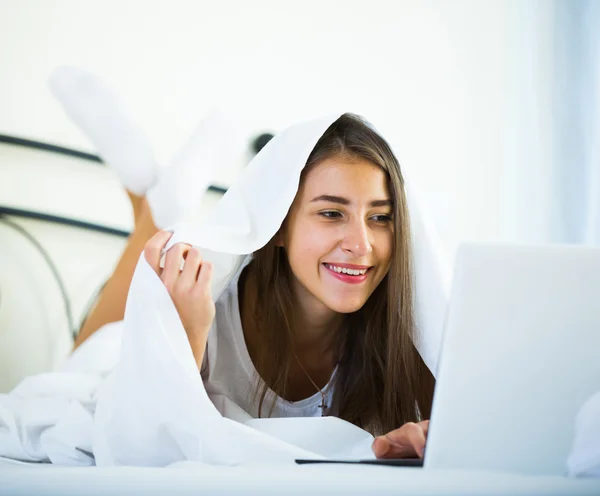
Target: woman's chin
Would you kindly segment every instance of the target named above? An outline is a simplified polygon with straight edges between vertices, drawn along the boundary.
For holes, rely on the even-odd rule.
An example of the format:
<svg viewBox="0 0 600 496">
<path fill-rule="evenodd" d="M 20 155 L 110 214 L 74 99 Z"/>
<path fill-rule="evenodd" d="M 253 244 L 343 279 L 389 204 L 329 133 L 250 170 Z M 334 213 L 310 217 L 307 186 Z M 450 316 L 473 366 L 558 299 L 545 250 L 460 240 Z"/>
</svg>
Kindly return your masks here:
<svg viewBox="0 0 600 496">
<path fill-rule="evenodd" d="M 345 314 L 353 313 L 361 309 L 365 305 L 366 300 L 360 299 L 351 299 L 345 298 L 347 299 L 335 301 L 330 301 L 326 303 L 329 308 L 334 311 L 338 313 Z"/>
</svg>

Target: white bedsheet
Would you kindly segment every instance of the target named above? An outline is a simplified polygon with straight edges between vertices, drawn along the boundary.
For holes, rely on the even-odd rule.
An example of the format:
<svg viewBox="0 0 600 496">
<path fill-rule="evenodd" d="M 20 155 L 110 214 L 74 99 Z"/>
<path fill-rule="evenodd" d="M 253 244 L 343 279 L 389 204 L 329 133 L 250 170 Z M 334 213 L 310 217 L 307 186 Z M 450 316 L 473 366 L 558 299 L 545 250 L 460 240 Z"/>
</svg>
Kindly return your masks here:
<svg viewBox="0 0 600 496">
<path fill-rule="evenodd" d="M 219 465 L 234 465 L 263 462 L 293 464 L 296 458 L 350 457 L 359 458 L 374 457 L 371 450 L 372 436 L 358 427 L 334 417 L 319 418 L 253 419 L 239 408 L 226 408 L 232 418 L 223 417 L 208 397 L 195 364 L 187 339 L 168 294 L 148 264 L 139 264 L 131 288 L 156 284 L 155 299 L 149 301 L 134 290 L 128 302 L 127 311 L 136 313 L 135 326 L 126 320 L 124 324 L 110 326 L 98 332 L 75 353 L 60 372 L 40 374 L 27 378 L 8 395 L 0 395 L 0 456 L 31 462 L 49 461 L 59 465 L 104 465 L 164 466 L 187 460 Z M 154 312 L 142 311 L 147 304 Z"/>
<path fill-rule="evenodd" d="M 578 476 L 596 477 L 600 479 L 600 391 L 590 397 L 582 407 L 577 416 L 575 424 L 575 437 L 573 443 L 572 451 L 567 461 L 569 471 L 569 475 Z"/>
<path fill-rule="evenodd" d="M 496 473 L 453 471 L 439 471 L 409 468 L 347 465 L 296 466 L 298 465 L 228 467 L 186 463 L 180 466 L 165 468 L 117 467 L 64 467 L 32 464 L 19 466 L 0 458 L 0 495 L 4 495 L 85 494 L 89 495 L 142 493 L 147 494 L 189 494 L 268 495 L 272 494 L 301 495 L 327 494 L 364 495 L 372 494 L 433 495 L 595 495 L 600 494 L 600 480 L 569 479 L 560 477 L 530 477 Z"/>
</svg>

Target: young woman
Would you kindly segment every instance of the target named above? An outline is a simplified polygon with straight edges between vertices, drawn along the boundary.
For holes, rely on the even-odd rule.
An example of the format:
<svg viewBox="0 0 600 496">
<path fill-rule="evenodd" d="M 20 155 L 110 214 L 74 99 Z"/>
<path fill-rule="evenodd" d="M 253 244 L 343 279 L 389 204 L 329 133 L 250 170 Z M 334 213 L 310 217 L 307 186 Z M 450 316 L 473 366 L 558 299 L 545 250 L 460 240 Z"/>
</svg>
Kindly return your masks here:
<svg viewBox="0 0 600 496">
<path fill-rule="evenodd" d="M 372 449 L 377 457 L 423 456 L 435 381 L 415 349 L 411 240 L 407 206 L 399 164 L 385 141 L 358 116 L 344 114 L 329 127 L 312 151 L 302 175 L 295 199 L 279 231 L 266 245 L 248 257 L 215 303 L 210 292 L 212 264 L 203 262 L 200 250 L 179 242 L 167 251 L 163 265 L 159 262 L 171 232 L 157 231 L 143 199 L 136 218 L 136 229 L 112 279 L 115 286 L 120 285 L 119 297 L 104 295 L 82 331 L 79 343 L 102 325 L 123 315 L 125 290 L 143 243 L 146 260 L 162 280 L 179 314 L 209 397 L 225 397 L 253 417 L 338 416 L 377 435 Z"/>
<path fill-rule="evenodd" d="M 179 242 L 167 250 L 163 265 L 160 261 L 172 233 L 157 230 L 155 203 L 168 195 L 163 193 L 178 181 L 156 186 L 155 174 L 144 169 L 152 156 L 139 132 L 118 103 L 115 95 L 94 76 L 72 68 L 54 74 L 53 90 L 71 117 L 80 125 L 121 176 L 133 205 L 135 227 L 124 253 L 75 343 L 77 347 L 104 325 L 123 320 L 127 293 L 141 251 L 164 285 L 178 313 L 207 392 L 213 403 L 225 401 L 254 417 L 338 416 L 377 435 L 372 449 L 378 457 L 423 456 L 435 380 L 415 348 L 417 337 L 414 306 L 413 247 L 404 184 L 398 161 L 384 139 L 357 115 L 345 114 L 334 121 L 318 139 L 302 169 L 296 195 L 276 235 L 245 260 L 215 303 L 211 294 L 212 266 L 197 248 Z M 179 162 L 209 166 L 201 158 L 220 156 L 209 129 L 203 127 L 191 141 Z M 186 191 L 197 192 L 193 184 L 186 184 Z M 223 415 L 228 407 L 215 405 Z M 266 205 L 270 198 L 259 198 Z"/>
</svg>

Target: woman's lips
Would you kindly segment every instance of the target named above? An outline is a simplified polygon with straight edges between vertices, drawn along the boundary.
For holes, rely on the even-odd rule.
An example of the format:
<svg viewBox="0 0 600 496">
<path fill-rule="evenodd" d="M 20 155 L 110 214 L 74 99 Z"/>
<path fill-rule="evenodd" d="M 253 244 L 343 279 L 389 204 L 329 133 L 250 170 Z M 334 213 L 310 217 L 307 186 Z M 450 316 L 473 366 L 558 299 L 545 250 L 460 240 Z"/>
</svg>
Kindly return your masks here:
<svg viewBox="0 0 600 496">
<path fill-rule="evenodd" d="M 332 264 L 324 263 L 323 265 L 329 274 L 341 281 L 350 284 L 359 284 L 364 282 L 368 278 L 371 267 L 366 266 L 362 266 L 347 264 Z M 357 271 L 366 271 L 365 273 L 356 275 L 349 274 L 342 272 L 336 272 L 333 267 L 337 267 Z"/>
</svg>

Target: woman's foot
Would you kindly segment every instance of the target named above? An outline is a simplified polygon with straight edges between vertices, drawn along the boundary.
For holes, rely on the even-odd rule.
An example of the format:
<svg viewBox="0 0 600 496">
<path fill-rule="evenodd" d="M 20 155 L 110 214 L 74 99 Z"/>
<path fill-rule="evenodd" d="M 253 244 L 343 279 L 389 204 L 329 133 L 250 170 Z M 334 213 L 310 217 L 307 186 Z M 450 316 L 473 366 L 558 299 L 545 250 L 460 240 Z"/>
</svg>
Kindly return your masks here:
<svg viewBox="0 0 600 496">
<path fill-rule="evenodd" d="M 126 111 L 125 107 L 116 94 L 98 77 L 75 67 L 60 67 L 53 72 L 49 81 L 51 90 L 60 102 L 69 116 L 95 145 L 100 156 L 115 170 L 131 199 L 136 220 L 138 216 L 136 206 L 142 196 L 147 198 L 155 224 L 162 229 L 173 226 L 186 218 L 195 216 L 199 211 L 204 194 L 213 178 L 222 167 L 229 167 L 237 161 L 241 161 L 246 144 L 237 131 L 234 120 L 230 115 L 214 110 L 207 114 L 168 167 L 158 167 L 149 142 Z"/>
<path fill-rule="evenodd" d="M 136 196 L 144 196 L 147 190 L 155 183 L 158 169 L 151 146 L 139 127 L 128 114 L 124 105 L 110 87 L 98 77 L 79 68 L 64 66 L 56 69 L 49 78 L 49 85 L 52 92 L 62 105 L 67 114 L 92 142 L 103 160 L 115 170 L 125 188 Z"/>
<path fill-rule="evenodd" d="M 233 117 L 228 114 L 213 110 L 203 118 L 186 143 L 168 166 L 162 169 L 156 184 L 149 189 L 146 196 L 156 225 L 162 229 L 173 226 L 177 223 L 198 213 L 206 190 L 221 168 L 227 168 L 241 160 L 245 143 L 238 134 Z"/>
</svg>

